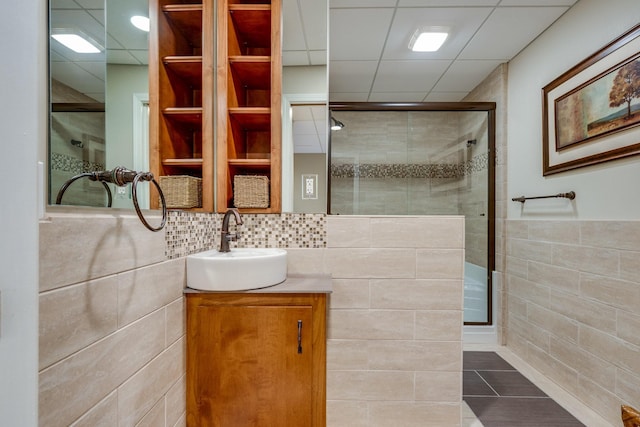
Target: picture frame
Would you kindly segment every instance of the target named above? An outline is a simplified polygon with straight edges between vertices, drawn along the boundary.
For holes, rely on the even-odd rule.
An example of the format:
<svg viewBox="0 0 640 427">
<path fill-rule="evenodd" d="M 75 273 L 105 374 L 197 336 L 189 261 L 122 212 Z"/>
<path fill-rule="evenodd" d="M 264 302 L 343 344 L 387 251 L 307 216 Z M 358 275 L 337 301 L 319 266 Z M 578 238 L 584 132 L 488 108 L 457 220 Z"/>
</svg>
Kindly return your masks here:
<svg viewBox="0 0 640 427">
<path fill-rule="evenodd" d="M 640 24 L 617 38 L 546 85 L 542 90 L 542 102 L 543 176 L 545 176 L 640 154 Z"/>
</svg>

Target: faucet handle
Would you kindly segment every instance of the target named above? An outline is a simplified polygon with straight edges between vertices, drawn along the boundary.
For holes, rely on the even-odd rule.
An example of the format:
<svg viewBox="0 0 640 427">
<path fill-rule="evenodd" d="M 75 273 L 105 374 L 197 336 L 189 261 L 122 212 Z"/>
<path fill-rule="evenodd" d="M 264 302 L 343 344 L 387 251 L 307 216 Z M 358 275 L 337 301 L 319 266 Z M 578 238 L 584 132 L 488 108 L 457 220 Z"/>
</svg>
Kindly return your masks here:
<svg viewBox="0 0 640 427">
<path fill-rule="evenodd" d="M 229 241 L 237 241 L 238 237 L 239 237 L 237 232 L 233 232 L 235 233 L 226 233 L 225 236 L 226 240 Z"/>
</svg>

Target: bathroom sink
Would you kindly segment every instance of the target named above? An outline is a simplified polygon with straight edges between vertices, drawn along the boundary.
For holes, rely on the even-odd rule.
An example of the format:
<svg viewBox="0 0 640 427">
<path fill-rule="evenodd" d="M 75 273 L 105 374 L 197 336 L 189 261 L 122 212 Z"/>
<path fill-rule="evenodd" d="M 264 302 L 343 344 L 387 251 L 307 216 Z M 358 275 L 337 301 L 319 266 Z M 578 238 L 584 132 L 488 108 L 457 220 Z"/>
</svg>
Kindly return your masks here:
<svg viewBox="0 0 640 427">
<path fill-rule="evenodd" d="M 187 286 L 193 289 L 209 291 L 236 291 L 256 289 L 275 285 L 285 281 L 287 274 L 287 253 L 285 249 L 271 248 L 235 248 L 228 252 L 220 252 L 216 250 L 211 250 L 187 256 Z"/>
</svg>

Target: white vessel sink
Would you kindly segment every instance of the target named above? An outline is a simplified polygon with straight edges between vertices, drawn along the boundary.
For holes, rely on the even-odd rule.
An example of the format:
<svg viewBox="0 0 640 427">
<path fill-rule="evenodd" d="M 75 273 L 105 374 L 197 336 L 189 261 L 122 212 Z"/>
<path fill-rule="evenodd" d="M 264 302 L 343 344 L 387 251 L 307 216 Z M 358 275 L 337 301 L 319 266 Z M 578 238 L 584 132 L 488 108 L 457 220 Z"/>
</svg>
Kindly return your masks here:
<svg viewBox="0 0 640 427">
<path fill-rule="evenodd" d="M 287 253 L 285 249 L 271 248 L 235 248 L 228 252 L 219 252 L 215 249 L 187 256 L 187 286 L 193 289 L 209 291 L 235 291 L 256 289 L 275 285 L 285 281 L 287 274 Z"/>
</svg>

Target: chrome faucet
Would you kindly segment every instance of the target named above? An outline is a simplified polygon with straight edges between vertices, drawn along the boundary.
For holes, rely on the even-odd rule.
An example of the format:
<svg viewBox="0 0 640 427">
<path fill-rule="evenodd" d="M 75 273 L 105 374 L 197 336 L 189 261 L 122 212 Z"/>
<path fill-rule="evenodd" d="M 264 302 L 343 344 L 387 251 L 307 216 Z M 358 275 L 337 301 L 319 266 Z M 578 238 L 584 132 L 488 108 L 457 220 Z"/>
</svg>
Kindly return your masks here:
<svg viewBox="0 0 640 427">
<path fill-rule="evenodd" d="M 229 233 L 229 221 L 232 214 L 235 218 L 236 225 L 240 225 L 243 224 L 240 214 L 238 210 L 234 208 L 227 210 L 223 218 L 222 226 L 221 231 L 221 239 L 219 252 L 230 252 L 229 243 L 231 240 L 235 241 L 237 238 L 237 233 Z"/>
</svg>

